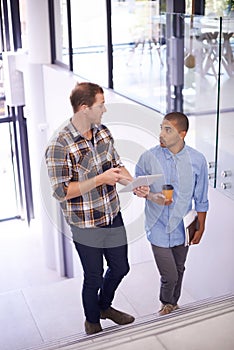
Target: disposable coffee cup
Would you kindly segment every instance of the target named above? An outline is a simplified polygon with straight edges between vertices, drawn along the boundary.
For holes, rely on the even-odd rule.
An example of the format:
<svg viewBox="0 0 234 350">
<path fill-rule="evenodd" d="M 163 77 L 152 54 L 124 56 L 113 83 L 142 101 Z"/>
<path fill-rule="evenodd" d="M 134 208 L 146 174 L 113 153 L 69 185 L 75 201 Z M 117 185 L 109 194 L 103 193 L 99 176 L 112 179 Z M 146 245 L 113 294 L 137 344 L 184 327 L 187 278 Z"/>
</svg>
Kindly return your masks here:
<svg viewBox="0 0 234 350">
<path fill-rule="evenodd" d="M 162 192 L 166 199 L 167 199 L 171 200 L 173 198 L 173 194 L 174 188 L 171 184 L 166 184 L 162 186 Z"/>
</svg>

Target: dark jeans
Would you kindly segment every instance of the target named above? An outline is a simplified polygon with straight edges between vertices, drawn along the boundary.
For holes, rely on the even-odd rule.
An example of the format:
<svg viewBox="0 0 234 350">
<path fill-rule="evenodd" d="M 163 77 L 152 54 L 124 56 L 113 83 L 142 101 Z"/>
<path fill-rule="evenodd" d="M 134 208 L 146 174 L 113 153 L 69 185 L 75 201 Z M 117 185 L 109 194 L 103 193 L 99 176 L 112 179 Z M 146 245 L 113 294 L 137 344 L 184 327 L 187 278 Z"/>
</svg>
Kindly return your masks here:
<svg viewBox="0 0 234 350">
<path fill-rule="evenodd" d="M 178 301 L 181 294 L 181 289 L 184 271 L 185 271 L 185 263 L 188 251 L 188 248 L 183 245 L 177 246 L 170 248 L 166 248 L 158 247 L 152 244 L 152 249 L 159 272 L 161 276 L 160 301 L 164 304 L 169 304 L 176 305 Z"/>
<path fill-rule="evenodd" d="M 81 261 L 84 273 L 84 278 L 82 294 L 82 298 L 84 310 L 87 321 L 94 323 L 98 323 L 100 319 L 100 310 L 105 310 L 110 306 L 114 298 L 115 292 L 122 279 L 129 271 L 129 266 L 127 254 L 127 242 L 126 233 L 121 214 L 119 213 L 111 225 L 96 229 L 80 229 L 76 227 L 72 226 L 73 240 Z M 79 242 L 79 235 L 87 234 L 96 236 L 97 232 L 102 236 L 99 237 L 97 246 L 84 244 Z M 107 263 L 107 269 L 104 275 L 103 256 Z M 112 244 L 120 241 L 122 245 Z M 121 236 L 121 240 L 116 237 L 113 236 Z M 92 238 L 92 244 L 94 241 Z"/>
</svg>

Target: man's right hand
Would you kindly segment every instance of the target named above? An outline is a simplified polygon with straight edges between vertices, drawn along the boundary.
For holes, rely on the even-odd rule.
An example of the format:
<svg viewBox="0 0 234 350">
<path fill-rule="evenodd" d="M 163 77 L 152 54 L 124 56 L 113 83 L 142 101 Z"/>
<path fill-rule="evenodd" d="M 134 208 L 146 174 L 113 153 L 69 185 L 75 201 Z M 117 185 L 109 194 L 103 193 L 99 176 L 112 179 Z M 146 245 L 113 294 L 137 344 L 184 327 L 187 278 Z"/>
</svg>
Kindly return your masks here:
<svg viewBox="0 0 234 350">
<path fill-rule="evenodd" d="M 110 168 L 103 173 L 96 176 L 87 180 L 86 180 L 79 182 L 70 182 L 68 186 L 66 198 L 66 200 L 74 198 L 84 194 L 90 191 L 96 187 L 104 184 L 113 186 L 118 182 L 121 180 L 129 180 L 126 176 L 126 175 L 121 174 L 121 169 L 119 168 Z"/>
<path fill-rule="evenodd" d="M 98 176 L 102 183 L 103 184 L 105 184 L 113 186 L 122 178 L 121 174 L 121 170 L 118 168 L 110 168 L 103 173 L 99 175 Z"/>
</svg>

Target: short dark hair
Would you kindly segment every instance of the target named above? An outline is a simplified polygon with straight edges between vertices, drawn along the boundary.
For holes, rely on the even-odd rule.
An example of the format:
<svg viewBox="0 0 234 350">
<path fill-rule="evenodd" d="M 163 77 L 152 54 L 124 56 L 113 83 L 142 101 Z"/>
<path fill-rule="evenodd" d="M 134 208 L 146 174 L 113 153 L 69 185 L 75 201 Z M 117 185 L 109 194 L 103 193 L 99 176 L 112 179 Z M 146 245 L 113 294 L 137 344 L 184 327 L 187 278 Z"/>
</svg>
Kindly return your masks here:
<svg viewBox="0 0 234 350">
<path fill-rule="evenodd" d="M 94 83 L 88 82 L 80 82 L 82 83 L 77 83 L 72 91 L 70 96 L 70 100 L 73 110 L 74 113 L 78 111 L 79 107 L 83 105 L 88 105 L 86 106 L 91 107 L 94 103 L 96 99 L 96 95 L 99 94 L 103 94 L 104 92 L 102 87 Z"/>
<path fill-rule="evenodd" d="M 189 122 L 188 117 L 184 114 L 180 112 L 170 112 L 164 116 L 164 120 L 165 119 L 169 121 L 175 121 L 177 125 L 179 131 L 185 131 L 187 132 L 189 128 Z"/>
</svg>

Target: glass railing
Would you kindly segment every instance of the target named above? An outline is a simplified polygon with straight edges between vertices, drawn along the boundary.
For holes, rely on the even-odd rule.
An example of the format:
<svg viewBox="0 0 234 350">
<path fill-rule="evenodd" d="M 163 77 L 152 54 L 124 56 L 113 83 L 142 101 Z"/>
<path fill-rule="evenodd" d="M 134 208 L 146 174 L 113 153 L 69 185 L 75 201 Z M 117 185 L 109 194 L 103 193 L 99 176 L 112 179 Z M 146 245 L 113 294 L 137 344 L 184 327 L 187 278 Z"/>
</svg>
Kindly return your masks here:
<svg viewBox="0 0 234 350">
<path fill-rule="evenodd" d="M 184 110 L 190 117 L 193 121 L 196 132 L 195 142 L 196 148 L 200 149 L 205 155 L 209 164 L 209 173 L 210 183 L 225 194 L 234 199 L 234 183 L 233 179 L 234 153 L 233 149 L 234 121 L 234 100 L 232 96 L 234 87 L 234 18 L 228 17 L 211 18 L 195 16 L 195 17 L 185 18 L 185 54 L 184 83 L 183 94 Z"/>
<path fill-rule="evenodd" d="M 195 16 L 185 18 L 185 31 L 184 48 L 185 52 L 184 67 L 184 87 L 183 91 L 184 99 L 184 108 L 185 112 L 208 113 L 214 112 L 219 108 L 225 110 L 233 108 L 233 102 L 229 99 L 218 99 L 222 89 L 225 94 L 225 89 L 229 80 L 233 77 L 234 72 L 233 61 L 234 39 L 233 33 L 234 31 L 234 19 L 228 18 L 211 18 Z M 201 97 L 207 103 L 202 103 Z"/>
<path fill-rule="evenodd" d="M 226 113 L 220 113 L 219 123 L 219 127 L 217 150 L 217 161 L 216 184 L 216 188 L 226 195 L 232 199 L 234 199 L 234 110 Z M 233 87 L 230 93 L 230 95 L 232 90 L 233 92 Z"/>
</svg>

